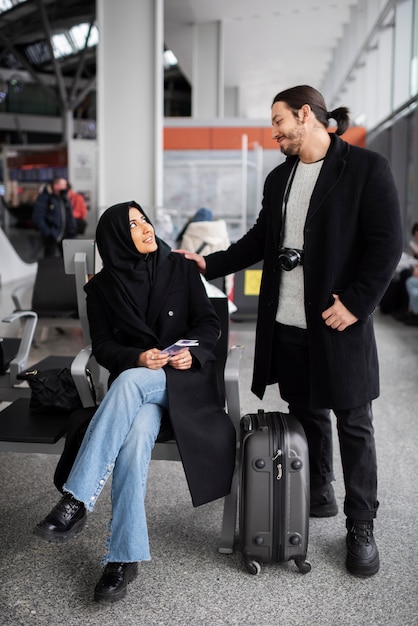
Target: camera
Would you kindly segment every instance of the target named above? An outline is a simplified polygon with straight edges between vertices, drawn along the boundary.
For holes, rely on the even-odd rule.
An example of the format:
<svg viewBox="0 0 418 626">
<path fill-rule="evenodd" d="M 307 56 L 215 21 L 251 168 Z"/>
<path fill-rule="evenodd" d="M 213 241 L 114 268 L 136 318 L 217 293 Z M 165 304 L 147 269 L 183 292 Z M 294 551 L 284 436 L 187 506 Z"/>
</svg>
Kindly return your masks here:
<svg viewBox="0 0 418 626">
<path fill-rule="evenodd" d="M 302 265 L 303 261 L 303 250 L 297 249 L 287 248 L 279 249 L 278 255 L 279 265 L 282 270 L 288 271 L 292 270 L 299 265 Z"/>
</svg>

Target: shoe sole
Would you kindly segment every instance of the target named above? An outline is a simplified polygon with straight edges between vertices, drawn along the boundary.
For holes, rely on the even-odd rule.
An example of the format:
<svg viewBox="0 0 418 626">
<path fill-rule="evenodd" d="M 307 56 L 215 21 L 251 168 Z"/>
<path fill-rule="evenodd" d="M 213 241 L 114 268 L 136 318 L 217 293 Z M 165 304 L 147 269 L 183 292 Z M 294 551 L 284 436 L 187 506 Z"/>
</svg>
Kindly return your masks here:
<svg viewBox="0 0 418 626">
<path fill-rule="evenodd" d="M 128 576 L 126 584 L 120 591 L 110 594 L 102 594 L 96 591 L 94 593 L 94 601 L 103 604 L 110 604 L 114 603 L 123 599 L 127 596 L 127 590 L 128 584 L 137 578 L 138 573 L 135 571 Z"/>
<path fill-rule="evenodd" d="M 69 541 L 81 532 L 84 528 L 86 521 L 86 514 L 85 516 L 74 524 L 70 531 L 59 533 L 42 528 L 42 526 L 38 525 L 34 528 L 33 534 L 42 540 L 48 543 L 57 544 L 63 544 Z"/>
<path fill-rule="evenodd" d="M 379 571 L 380 563 L 379 556 L 374 560 L 368 564 L 360 565 L 353 559 L 352 560 L 348 554 L 347 556 L 346 563 L 346 567 L 350 574 L 355 576 L 364 578 L 369 577 L 375 575 Z"/>
</svg>

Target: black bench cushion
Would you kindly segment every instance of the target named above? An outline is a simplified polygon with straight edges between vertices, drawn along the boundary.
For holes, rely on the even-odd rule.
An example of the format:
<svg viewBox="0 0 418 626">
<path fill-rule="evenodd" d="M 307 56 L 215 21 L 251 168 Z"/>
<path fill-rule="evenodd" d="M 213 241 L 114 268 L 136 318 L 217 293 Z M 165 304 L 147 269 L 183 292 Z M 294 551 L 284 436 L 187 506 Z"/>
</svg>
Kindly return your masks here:
<svg viewBox="0 0 418 626">
<path fill-rule="evenodd" d="M 0 440 L 5 441 L 31 443 L 41 443 L 54 444 L 65 434 L 69 417 L 68 415 L 46 413 L 48 414 L 32 414 L 29 407 L 30 398 L 20 398 L 0 412 Z"/>
</svg>

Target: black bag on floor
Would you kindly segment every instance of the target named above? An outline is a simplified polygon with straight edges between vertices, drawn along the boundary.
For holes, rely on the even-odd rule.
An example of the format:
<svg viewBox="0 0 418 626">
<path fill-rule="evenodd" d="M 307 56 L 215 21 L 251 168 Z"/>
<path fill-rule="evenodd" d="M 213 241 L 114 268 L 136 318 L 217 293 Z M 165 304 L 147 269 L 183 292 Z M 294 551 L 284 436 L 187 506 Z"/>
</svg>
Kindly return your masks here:
<svg viewBox="0 0 418 626">
<path fill-rule="evenodd" d="M 312 567 L 306 559 L 308 543 L 309 513 L 310 500 L 308 447 L 304 431 L 298 420 L 292 416 L 278 412 L 265 413 L 262 409 L 256 414 L 248 414 L 241 419 L 240 496 L 240 516 L 239 521 L 241 546 L 247 571 L 252 574 L 258 574 L 261 569 L 260 563 L 283 562 L 294 560 L 301 573 L 308 573 Z"/>
</svg>

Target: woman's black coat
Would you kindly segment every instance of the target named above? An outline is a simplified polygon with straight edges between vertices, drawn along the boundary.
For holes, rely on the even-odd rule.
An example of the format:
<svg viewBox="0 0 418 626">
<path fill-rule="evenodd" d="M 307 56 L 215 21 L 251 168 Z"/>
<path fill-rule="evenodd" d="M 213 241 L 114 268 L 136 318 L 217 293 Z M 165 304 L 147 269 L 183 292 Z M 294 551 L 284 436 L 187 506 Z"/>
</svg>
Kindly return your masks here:
<svg viewBox="0 0 418 626">
<path fill-rule="evenodd" d="M 379 396 L 378 362 L 372 315 L 392 277 L 402 250 L 402 232 L 398 196 L 388 161 L 376 153 L 350 145 L 332 133 L 331 143 L 311 198 L 304 230 L 304 294 L 311 363 L 311 402 L 314 407 L 345 409 L 361 405 Z M 253 228 L 226 251 L 213 253 L 206 258 L 208 279 L 235 272 L 265 259 L 259 298 L 252 391 L 261 399 L 267 385 L 277 381 L 272 365 L 281 355 L 272 355 L 273 331 L 280 293 L 280 272 L 277 261 L 282 215 L 281 211 L 285 187 L 296 158 L 290 157 L 268 175 L 265 183 L 262 209 Z M 320 314 L 332 304 L 334 293 L 339 295 L 343 304 L 360 320 L 342 332 L 327 327 Z"/>
<path fill-rule="evenodd" d="M 194 360 L 190 370 L 177 370 L 169 366 L 165 366 L 169 405 L 169 418 L 176 438 L 193 502 L 197 506 L 229 494 L 235 461 L 236 434 L 232 422 L 223 409 L 215 359 L 212 352 L 219 336 L 219 321 L 206 293 L 194 263 L 175 253 L 170 253 L 157 274 L 152 287 L 146 319 L 148 331 L 131 335 L 124 329 L 124 321 L 109 299 L 111 289 L 104 272 L 97 274 L 88 285 L 87 306 L 93 353 L 99 363 L 110 371 L 110 381 L 114 380 L 124 370 L 136 367 L 136 362 L 140 352 L 156 347 L 162 349 L 182 338 L 199 339 L 199 346 L 190 349 Z"/>
</svg>

